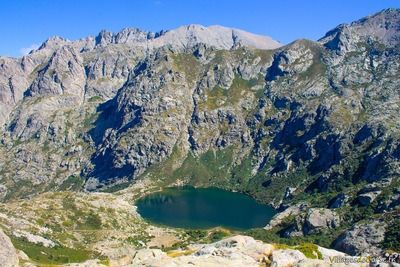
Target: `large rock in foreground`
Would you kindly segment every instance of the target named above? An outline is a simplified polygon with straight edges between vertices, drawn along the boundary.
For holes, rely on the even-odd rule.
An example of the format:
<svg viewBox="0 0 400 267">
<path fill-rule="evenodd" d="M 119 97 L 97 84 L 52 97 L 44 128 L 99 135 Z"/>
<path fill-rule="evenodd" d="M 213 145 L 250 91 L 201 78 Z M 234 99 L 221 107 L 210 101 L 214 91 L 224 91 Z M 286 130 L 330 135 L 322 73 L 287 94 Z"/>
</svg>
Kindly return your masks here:
<svg viewBox="0 0 400 267">
<path fill-rule="evenodd" d="M 185 256 L 183 255 L 190 253 L 190 250 L 181 252 L 181 257 L 178 252 L 169 253 L 167 254 L 159 250 L 154 250 L 146 249 L 138 251 L 132 263 L 132 266 L 259 266 L 260 261 L 267 255 L 271 253 L 274 246 L 257 241 L 250 237 L 244 236 L 237 236 L 228 238 L 212 244 L 202 245 L 195 245 L 192 252 L 193 254 Z"/>
<path fill-rule="evenodd" d="M 10 238 L 0 229 L 0 266 L 3 267 L 14 267 L 19 266 L 19 262 L 17 252 L 12 243 L 11 242 Z"/>
<path fill-rule="evenodd" d="M 348 254 L 353 255 L 378 254 L 381 250 L 378 246 L 384 239 L 387 226 L 385 222 L 381 221 L 375 221 L 371 222 L 368 222 L 361 224 L 356 225 L 349 230 L 345 232 L 336 239 L 334 243 L 334 248 L 337 250 L 342 251 Z"/>
<path fill-rule="evenodd" d="M 332 262 L 328 259 L 331 257 L 348 257 L 348 255 L 340 252 L 319 247 L 316 246 L 315 256 L 320 258 L 311 259 L 306 257 L 299 249 L 294 248 L 280 249 L 274 245 L 268 244 L 255 240 L 251 237 L 241 235 L 232 237 L 210 244 L 194 244 L 186 250 L 178 250 L 165 253 L 158 249 L 142 249 L 137 251 L 133 256 L 129 258 L 129 262 L 126 261 L 128 258 L 123 258 L 124 266 L 158 266 L 162 267 L 171 266 L 226 266 L 245 267 L 252 266 L 256 267 L 261 266 L 273 266 L 277 267 L 290 266 L 317 266 L 321 267 L 328 266 L 332 266 Z M 121 266 L 121 261 L 110 261 L 110 266 Z M 368 266 L 361 264 L 353 265 L 348 266 Z M 345 266 L 340 264 L 335 265 L 336 266 Z"/>
</svg>

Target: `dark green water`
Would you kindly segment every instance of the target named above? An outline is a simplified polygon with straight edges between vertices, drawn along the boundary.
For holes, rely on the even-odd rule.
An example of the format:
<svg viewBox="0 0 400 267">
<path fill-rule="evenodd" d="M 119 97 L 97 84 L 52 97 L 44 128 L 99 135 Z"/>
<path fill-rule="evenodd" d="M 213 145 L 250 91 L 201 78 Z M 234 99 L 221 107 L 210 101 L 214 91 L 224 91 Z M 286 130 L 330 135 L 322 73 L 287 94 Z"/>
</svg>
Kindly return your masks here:
<svg viewBox="0 0 400 267">
<path fill-rule="evenodd" d="M 265 226 L 276 212 L 272 207 L 260 204 L 250 197 L 240 193 L 231 192 L 215 188 L 176 187 L 164 189 L 163 191 L 154 193 L 139 199 L 136 203 L 139 212 L 142 217 L 153 223 L 179 228 L 200 229 L 205 229 L 220 226 L 232 229 L 242 230 Z"/>
</svg>

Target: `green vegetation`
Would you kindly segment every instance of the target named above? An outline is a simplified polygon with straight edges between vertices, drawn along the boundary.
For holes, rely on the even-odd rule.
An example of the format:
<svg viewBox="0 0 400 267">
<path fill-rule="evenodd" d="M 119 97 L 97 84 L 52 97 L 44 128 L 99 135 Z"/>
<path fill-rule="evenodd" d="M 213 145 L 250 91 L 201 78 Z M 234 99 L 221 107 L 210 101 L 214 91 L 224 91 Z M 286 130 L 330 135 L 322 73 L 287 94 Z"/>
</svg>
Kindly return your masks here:
<svg viewBox="0 0 400 267">
<path fill-rule="evenodd" d="M 73 197 L 71 196 L 65 196 L 62 201 L 62 206 L 64 211 L 70 212 L 69 217 L 70 221 L 64 221 L 64 226 L 74 228 L 74 230 L 98 230 L 102 228 L 102 222 L 100 216 L 96 213 L 92 211 L 85 211 L 80 208 L 78 208 Z M 52 227 L 54 228 L 54 224 Z"/>
<path fill-rule="evenodd" d="M 253 168 L 252 159 L 251 161 L 251 156 L 249 156 L 244 158 L 240 164 L 236 166 L 232 169 L 232 176 L 231 180 L 234 185 L 240 186 L 247 185 L 252 176 L 251 172 Z"/>
<path fill-rule="evenodd" d="M 157 164 L 155 164 L 147 168 L 142 177 L 144 177 L 148 176 L 156 179 L 161 178 L 165 178 L 172 177 L 173 172 L 179 167 L 180 162 L 184 160 L 185 156 L 180 149 L 180 145 L 176 144 L 173 148 L 171 154 L 168 158 L 161 162 Z"/>
<path fill-rule="evenodd" d="M 298 250 L 304 254 L 307 258 L 316 259 L 322 259 L 322 255 L 320 251 L 318 250 L 318 246 L 312 243 L 302 243 L 298 245 L 295 245 L 291 246 L 286 244 L 282 244 L 280 243 L 278 244 L 274 244 L 275 248 L 278 249 L 293 249 Z"/>
<path fill-rule="evenodd" d="M 235 105 L 240 101 L 240 99 L 244 97 L 245 92 L 252 92 L 251 89 L 254 86 L 259 84 L 260 86 L 264 81 L 262 75 L 257 79 L 245 80 L 239 77 L 240 76 L 235 76 L 231 86 L 229 89 L 224 89 L 218 86 L 206 91 L 206 101 L 198 104 L 201 110 L 207 109 L 208 110 L 213 110 L 224 106 Z M 263 91 L 261 89 L 257 91 L 252 91 L 258 96 Z"/>
<path fill-rule="evenodd" d="M 313 55 L 313 62 L 311 66 L 304 72 L 301 73 L 300 76 L 301 79 L 315 79 L 315 77 L 324 75 L 327 71 L 327 67 L 322 60 L 323 56 L 323 49 L 308 40 L 299 40 L 302 44 L 310 49 Z M 302 60 L 304 59 L 299 59 Z"/>
<path fill-rule="evenodd" d="M 85 182 L 85 181 L 82 177 L 78 176 L 71 175 L 65 180 L 63 182 L 58 188 L 58 190 L 63 191 L 67 191 L 65 190 L 72 191 L 79 191 L 83 186 Z"/>
<path fill-rule="evenodd" d="M 181 54 L 172 54 L 172 57 L 174 61 L 174 65 L 177 69 L 179 72 L 183 72 L 184 73 L 186 78 L 189 83 L 193 83 L 196 79 L 200 69 L 200 64 L 195 57 L 191 54 L 185 54 L 179 53 Z"/>
<path fill-rule="evenodd" d="M 22 238 L 17 238 L 13 237 L 12 242 L 16 248 L 22 250 L 27 254 L 29 258 L 36 262 L 40 264 L 58 264 L 73 263 L 82 262 L 94 258 L 100 257 L 94 252 L 82 249 L 75 249 L 62 246 L 49 247 L 45 247 L 40 244 L 29 243 L 26 239 Z"/>
<path fill-rule="evenodd" d="M 384 240 L 383 247 L 388 250 L 397 251 L 395 252 L 400 252 L 400 221 L 398 220 L 394 220 L 393 223 L 390 224 L 385 234 L 385 238 Z"/>
<path fill-rule="evenodd" d="M 217 231 L 211 232 L 208 237 L 211 242 L 216 242 L 230 235 L 230 233 L 226 231 L 219 230 Z"/>
<path fill-rule="evenodd" d="M 102 192 L 112 193 L 115 192 L 122 190 L 130 186 L 131 184 L 131 182 L 127 181 L 129 182 L 125 182 L 113 185 L 113 186 L 105 188 L 106 189 L 99 190 Z"/>
<path fill-rule="evenodd" d="M 206 230 L 185 230 L 182 234 L 183 241 L 175 243 L 173 246 L 169 247 L 161 248 L 165 251 L 172 251 L 178 249 L 187 249 L 188 245 L 196 243 L 197 244 L 202 244 L 213 243 L 218 241 L 231 235 L 233 234 L 228 230 L 221 228 L 214 228 L 216 229 Z"/>
<path fill-rule="evenodd" d="M 141 234 L 133 236 L 128 237 L 126 240 L 128 243 L 138 248 L 142 247 L 151 240 L 152 236 L 151 236 L 146 233 L 141 233 Z"/>
<path fill-rule="evenodd" d="M 206 237 L 207 235 L 207 231 L 205 230 L 189 230 L 185 231 L 185 233 L 188 237 L 188 240 L 191 241 L 197 241 L 202 239 Z"/>
<path fill-rule="evenodd" d="M 88 129 L 92 128 L 93 124 L 97 118 L 98 117 L 98 113 L 90 113 L 92 114 L 87 114 L 85 117 L 84 121 L 83 122 L 83 129 L 89 130 Z"/>
<path fill-rule="evenodd" d="M 256 199 L 265 203 L 269 203 L 275 199 L 281 199 L 285 191 L 286 187 L 298 187 L 302 184 L 310 180 L 310 176 L 304 168 L 298 169 L 283 176 L 269 177 L 265 175 L 265 170 L 268 169 L 272 162 L 268 164 L 253 177 L 249 181 L 248 185 L 245 187 L 247 192 L 249 192 L 256 197 Z"/>
<path fill-rule="evenodd" d="M 322 234 L 313 234 L 305 236 L 299 236 L 288 238 L 284 238 L 279 235 L 279 231 L 281 228 L 278 229 L 266 230 L 262 228 L 257 228 L 245 232 L 244 234 L 251 236 L 256 239 L 268 243 L 273 243 L 282 244 L 290 246 L 296 246 L 299 244 L 308 243 L 317 244 L 324 247 L 330 247 L 332 243 L 340 234 L 343 229 L 344 228 L 340 228 L 328 230 Z"/>
<path fill-rule="evenodd" d="M 91 97 L 86 101 L 91 102 L 99 102 L 103 101 L 103 98 L 100 96 L 95 96 Z"/>
<path fill-rule="evenodd" d="M 233 161 L 234 148 L 233 146 L 218 150 L 210 150 L 205 153 L 198 156 L 190 151 L 186 156 L 179 149 L 176 144 L 170 157 L 161 163 L 152 166 L 141 176 L 143 177 L 148 176 L 154 179 L 162 179 L 167 184 L 172 183 L 180 179 L 188 179 L 190 184 L 207 185 L 218 184 L 222 184 L 229 178 L 231 165 Z"/>
<path fill-rule="evenodd" d="M 16 181 L 12 180 L 14 183 L 12 187 L 8 187 L 12 189 L 12 190 L 7 191 L 6 197 L 2 200 L 7 201 L 21 195 L 28 195 L 34 193 L 40 192 L 42 188 L 35 187 L 31 181 L 27 180 L 20 180 Z"/>
<path fill-rule="evenodd" d="M 186 239 L 187 242 L 194 242 L 211 243 L 216 242 L 232 234 L 231 233 L 230 231 L 225 229 L 215 228 L 217 229 L 207 230 L 187 230 L 185 231 Z"/>
<path fill-rule="evenodd" d="M 310 243 L 300 243 L 302 244 L 293 247 L 291 248 L 301 251 L 307 258 L 316 259 L 322 259 L 322 255 L 320 251 L 318 250 L 318 246 L 314 244 Z"/>
<path fill-rule="evenodd" d="M 173 172 L 171 177 L 173 180 L 187 178 L 194 184 L 209 184 L 217 183 L 222 180 L 226 180 L 229 173 L 230 165 L 233 159 L 233 148 L 232 147 L 221 150 L 210 150 L 203 154 L 199 156 L 197 156 L 190 152 L 180 168 Z"/>
<path fill-rule="evenodd" d="M 50 150 L 50 144 L 48 143 L 51 143 L 47 140 L 45 140 L 44 144 L 43 142 L 42 150 L 44 153 L 48 153 Z"/>
<path fill-rule="evenodd" d="M 82 230 L 98 230 L 102 228 L 102 223 L 101 219 L 98 214 L 93 212 L 89 212 L 84 218 L 83 223 L 78 223 L 78 228 Z"/>
</svg>

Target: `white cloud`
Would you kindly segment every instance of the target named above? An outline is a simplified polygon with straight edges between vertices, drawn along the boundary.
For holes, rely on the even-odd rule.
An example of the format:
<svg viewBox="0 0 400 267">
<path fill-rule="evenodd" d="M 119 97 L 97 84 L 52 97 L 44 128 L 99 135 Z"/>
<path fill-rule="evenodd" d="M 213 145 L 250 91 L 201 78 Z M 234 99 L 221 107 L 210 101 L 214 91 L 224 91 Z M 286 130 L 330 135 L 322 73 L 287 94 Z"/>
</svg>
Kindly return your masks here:
<svg viewBox="0 0 400 267">
<path fill-rule="evenodd" d="M 35 44 L 32 44 L 28 47 L 21 48 L 20 51 L 21 55 L 26 55 L 32 50 L 38 49 L 39 47 L 39 45 L 34 43 Z"/>
</svg>

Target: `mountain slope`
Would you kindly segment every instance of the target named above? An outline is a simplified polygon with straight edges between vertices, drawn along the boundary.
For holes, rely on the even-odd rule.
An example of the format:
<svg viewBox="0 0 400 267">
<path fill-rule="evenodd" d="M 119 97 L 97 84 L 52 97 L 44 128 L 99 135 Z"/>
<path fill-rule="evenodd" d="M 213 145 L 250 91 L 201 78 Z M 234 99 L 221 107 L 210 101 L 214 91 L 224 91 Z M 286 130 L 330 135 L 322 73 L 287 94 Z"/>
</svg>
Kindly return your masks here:
<svg viewBox="0 0 400 267">
<path fill-rule="evenodd" d="M 176 184 L 190 184 L 198 186 L 215 186 L 249 193 L 260 201 L 272 204 L 282 212 L 267 229 L 250 233 L 259 237 L 311 240 L 355 254 L 394 248 L 386 240 L 385 232 L 398 222 L 400 165 L 399 104 L 400 51 L 399 42 L 399 9 L 388 9 L 348 25 L 341 25 L 330 31 L 320 41 L 298 40 L 283 46 L 269 38 L 218 26 L 207 27 L 192 25 L 165 32 L 151 33 L 129 28 L 115 34 L 103 30 L 98 36 L 71 42 L 57 37 L 47 40 L 39 49 L 20 59 L 0 58 L 1 121 L 4 125 L 0 149 L 0 196 L 3 201 L 32 197 L 42 192 L 64 190 L 113 191 L 145 181 L 161 186 Z M 353 232 L 360 231 L 369 232 L 369 225 L 379 224 L 374 243 L 355 240 Z M 287 210 L 296 212 L 296 218 Z"/>
</svg>

